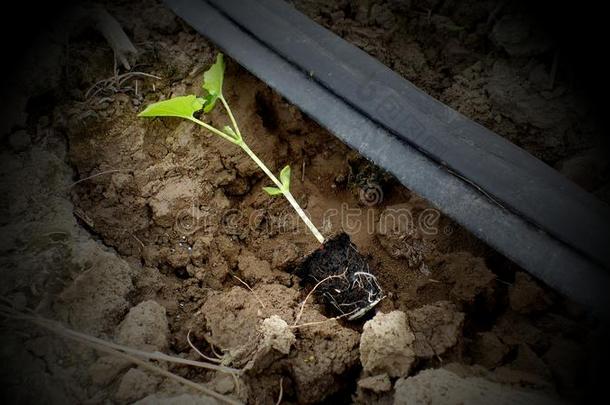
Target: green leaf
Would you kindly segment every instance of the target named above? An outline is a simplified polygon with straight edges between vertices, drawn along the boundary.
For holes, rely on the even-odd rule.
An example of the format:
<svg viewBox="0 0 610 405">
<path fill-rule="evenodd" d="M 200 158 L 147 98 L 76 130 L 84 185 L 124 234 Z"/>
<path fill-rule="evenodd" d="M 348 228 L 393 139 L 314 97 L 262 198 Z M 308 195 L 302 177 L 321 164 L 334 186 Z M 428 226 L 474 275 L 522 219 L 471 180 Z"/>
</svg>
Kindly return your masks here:
<svg viewBox="0 0 610 405">
<path fill-rule="evenodd" d="M 223 131 L 226 134 L 233 138 L 238 139 L 238 136 L 230 126 L 224 126 Z"/>
<path fill-rule="evenodd" d="M 277 195 L 282 194 L 284 190 L 289 191 L 291 172 L 290 166 L 288 165 L 281 170 L 280 175 L 280 181 L 282 184 L 282 189 L 275 187 L 263 187 L 263 190 L 267 192 L 269 195 L 273 196 Z"/>
<path fill-rule="evenodd" d="M 290 186 L 290 184 L 291 170 L 289 165 L 287 165 L 281 170 L 280 175 L 280 180 L 282 184 L 286 190 L 289 190 Z"/>
<path fill-rule="evenodd" d="M 194 95 L 190 95 L 186 96 L 181 96 L 166 100 L 161 101 L 147 106 L 143 111 L 138 114 L 139 117 L 152 117 L 169 116 L 187 118 L 192 118 L 193 114 L 203 108 L 205 100 L 201 98 L 198 98 Z"/>
<path fill-rule="evenodd" d="M 217 55 L 216 61 L 204 74 L 204 81 L 202 88 L 207 91 L 206 102 L 204 112 L 209 112 L 214 108 L 217 98 L 222 95 L 222 89 L 225 66 L 222 52 Z"/>
<path fill-rule="evenodd" d="M 282 194 L 282 190 L 276 187 L 263 187 L 263 190 L 269 194 L 269 195 L 273 196 Z"/>
</svg>

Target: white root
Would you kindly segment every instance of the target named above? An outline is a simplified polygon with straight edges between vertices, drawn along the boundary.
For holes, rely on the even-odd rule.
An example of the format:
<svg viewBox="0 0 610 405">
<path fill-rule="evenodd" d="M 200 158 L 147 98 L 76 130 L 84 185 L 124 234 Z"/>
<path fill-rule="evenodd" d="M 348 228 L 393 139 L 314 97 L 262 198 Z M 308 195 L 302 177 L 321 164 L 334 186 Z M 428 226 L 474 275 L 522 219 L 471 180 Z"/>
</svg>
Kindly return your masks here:
<svg viewBox="0 0 610 405">
<path fill-rule="evenodd" d="M 279 388 L 280 386 L 278 398 L 276 402 L 276 405 L 278 405 L 281 403 L 283 396 L 283 377 L 281 377 L 279 381 Z"/>
<path fill-rule="evenodd" d="M 292 326 L 296 327 L 303 313 L 305 305 L 307 301 L 316 289 L 322 284 L 327 281 L 331 279 L 338 278 L 345 278 L 345 276 L 346 272 L 341 273 L 343 274 L 329 276 L 318 282 L 307 295 L 301 304 L 300 309 L 294 322 Z"/>
<path fill-rule="evenodd" d="M 352 311 L 335 317 L 326 319 L 321 321 L 317 321 L 305 323 L 298 325 L 292 325 L 291 328 L 295 329 L 303 327 L 319 325 L 319 324 L 323 324 L 329 322 L 338 320 L 343 318 L 348 317 L 360 311 L 359 309 L 356 309 Z"/>
<path fill-rule="evenodd" d="M 220 358 L 212 358 L 204 354 L 198 349 L 196 348 L 190 339 L 190 335 L 191 331 L 190 329 L 187 333 L 187 341 L 189 345 L 198 355 L 207 360 L 216 363 L 222 363 L 222 359 Z"/>
<path fill-rule="evenodd" d="M 236 279 L 248 289 L 254 296 L 262 307 L 264 309 L 266 309 L 266 307 L 263 302 L 248 284 L 236 275 L 231 275 Z"/>
<path fill-rule="evenodd" d="M 199 355 L 203 358 L 209 361 L 216 363 L 222 363 L 222 358 L 218 356 L 215 351 L 214 354 L 218 357 L 216 358 L 212 358 L 203 354 L 201 351 L 196 348 L 190 339 L 190 335 L 191 331 L 190 329 L 187 333 L 187 341 L 190 347 Z M 230 374 L 232 377 L 234 381 L 237 393 L 238 396 L 239 394 L 241 389 L 239 380 L 236 374 Z"/>
</svg>

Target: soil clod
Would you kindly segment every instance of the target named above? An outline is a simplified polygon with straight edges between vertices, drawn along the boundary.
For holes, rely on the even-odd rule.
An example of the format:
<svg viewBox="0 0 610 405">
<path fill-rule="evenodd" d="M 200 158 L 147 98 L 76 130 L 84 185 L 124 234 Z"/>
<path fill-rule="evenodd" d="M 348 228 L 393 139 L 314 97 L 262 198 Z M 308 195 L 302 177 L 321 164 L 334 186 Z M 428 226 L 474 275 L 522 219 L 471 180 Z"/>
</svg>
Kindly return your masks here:
<svg viewBox="0 0 610 405">
<path fill-rule="evenodd" d="M 365 314 L 384 298 L 383 292 L 376 278 L 371 272 L 366 258 L 362 256 L 351 242 L 349 235 L 342 233 L 327 241 L 324 245 L 309 256 L 297 269 L 297 274 L 305 280 L 317 283 L 315 294 L 323 299 L 332 310 L 341 316 L 345 316 L 350 320 L 361 318 Z"/>
</svg>

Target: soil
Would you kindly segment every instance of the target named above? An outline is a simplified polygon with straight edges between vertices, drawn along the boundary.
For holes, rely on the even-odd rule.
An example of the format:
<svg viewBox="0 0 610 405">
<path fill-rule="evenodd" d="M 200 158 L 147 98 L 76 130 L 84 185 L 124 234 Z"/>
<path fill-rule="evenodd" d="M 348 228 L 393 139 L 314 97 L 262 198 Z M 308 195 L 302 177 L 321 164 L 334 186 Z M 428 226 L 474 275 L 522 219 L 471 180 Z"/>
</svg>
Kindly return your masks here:
<svg viewBox="0 0 610 405">
<path fill-rule="evenodd" d="M 342 232 L 338 235 L 330 238 L 319 248 L 307 256 L 302 264 L 297 265 L 295 273 L 305 282 L 309 281 L 313 285 L 312 289 L 317 296 L 324 300 L 331 309 L 339 316 L 352 320 L 363 317 L 384 298 L 384 294 L 368 264 L 366 259 L 351 242 L 348 234 Z"/>
<path fill-rule="evenodd" d="M 325 236 L 347 233 L 386 296 L 368 316 L 352 322 L 339 318 L 316 293 L 303 304 L 312 286 L 296 266 L 320 247 L 283 198 L 270 198 L 261 188 L 270 184 L 254 163 L 237 148 L 187 122 L 169 118 L 146 120 L 135 117 L 144 106 L 163 98 L 199 92 L 202 75 L 219 51 L 157 2 L 144 0 L 133 3 L 112 2 L 107 5 L 140 51 L 133 70 L 162 78 L 135 74 L 118 83 L 111 49 L 96 32 L 84 30 L 71 38 L 68 57 L 62 58 L 44 90 L 31 93 L 24 116 L 3 138 L 1 163 L 2 209 L 2 294 L 18 308 L 30 308 L 80 331 L 137 348 L 202 361 L 200 354 L 245 371 L 238 381 L 225 374 L 191 367 L 162 365 L 175 373 L 245 403 L 275 403 L 280 394 L 286 403 L 401 403 L 415 397 L 437 401 L 439 393 L 426 381 L 439 379 L 465 401 L 496 389 L 507 400 L 581 399 L 586 393 L 585 369 L 591 357 L 596 324 L 578 307 L 522 271 L 332 136 L 227 57 L 224 93 L 251 148 L 276 173 L 287 164 L 292 165 L 292 193 Z M 513 26 L 528 24 L 511 5 L 490 17 L 499 2 L 373 1 L 299 1 L 294 4 L 313 18 L 376 57 L 427 92 L 557 167 L 602 198 L 608 198 L 607 167 L 594 155 L 598 134 L 560 74 L 549 89 L 548 56 L 554 50 L 542 34 L 531 29 L 531 38 L 512 38 Z M 3 319 L 1 352 L 3 395 L 18 402 L 81 403 L 195 403 L 195 391 L 124 361 L 63 340 L 46 331 Z M 219 128 L 227 122 L 218 108 L 204 118 Z M 215 399 L 197 396 L 200 403 L 215 403 Z M 457 375 L 450 362 L 463 365 Z"/>
<path fill-rule="evenodd" d="M 521 147 L 608 202 L 609 167 L 606 159 L 610 146 L 582 84 L 588 79 L 576 75 L 576 62 L 569 59 L 565 43 L 559 41 L 532 16 L 536 10 L 525 2 L 480 1 L 394 0 L 373 0 L 328 2 L 317 0 L 294 0 L 294 4 L 301 11 L 338 35 L 364 50 L 429 94 Z M 550 10 L 543 10 L 550 18 Z"/>
</svg>

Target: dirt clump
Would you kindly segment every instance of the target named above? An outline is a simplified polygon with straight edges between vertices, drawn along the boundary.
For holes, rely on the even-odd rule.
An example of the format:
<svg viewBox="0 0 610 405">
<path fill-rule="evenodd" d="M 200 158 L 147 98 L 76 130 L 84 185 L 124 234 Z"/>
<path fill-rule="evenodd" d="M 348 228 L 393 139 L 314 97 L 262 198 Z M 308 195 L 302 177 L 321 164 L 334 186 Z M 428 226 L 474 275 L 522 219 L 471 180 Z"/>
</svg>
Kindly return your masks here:
<svg viewBox="0 0 610 405">
<path fill-rule="evenodd" d="M 471 354 L 474 362 L 487 368 L 492 369 L 502 364 L 510 349 L 495 333 L 488 331 L 486 332 L 481 332 L 477 334 L 471 346 Z"/>
<path fill-rule="evenodd" d="M 499 317 L 492 330 L 497 336 L 501 338 L 503 342 L 509 345 L 518 345 L 522 343 L 526 343 L 537 351 L 546 349 L 549 344 L 549 336 L 542 331 L 538 326 L 533 323 L 525 316 L 516 313 L 512 311 L 508 311 Z"/>
<path fill-rule="evenodd" d="M 264 260 L 259 259 L 252 253 L 243 249 L 237 258 L 237 266 L 244 281 L 253 286 L 259 283 L 266 283 L 277 282 L 289 286 L 294 281 L 289 273 L 284 272 L 271 267 L 270 263 Z"/>
<path fill-rule="evenodd" d="M 95 334 L 103 332 L 108 333 L 120 318 L 129 308 L 128 294 L 134 290 L 132 279 L 134 272 L 131 266 L 111 252 L 92 241 L 80 243 L 77 259 L 86 270 L 77 276 L 70 285 L 59 294 L 55 302 L 55 309 L 60 315 L 62 319 L 69 320 L 70 324 L 82 331 Z"/>
<path fill-rule="evenodd" d="M 496 285 L 496 280 L 497 276 L 487 267 L 483 258 L 474 256 L 467 252 L 462 251 L 438 256 L 430 261 L 431 277 L 443 283 L 445 289 L 449 289 L 449 299 L 461 307 L 466 308 L 472 307 L 475 304 L 491 309 L 495 304 L 495 297 L 494 292 Z M 434 289 L 436 286 L 428 284 L 424 287 Z"/>
<path fill-rule="evenodd" d="M 281 271 L 292 269 L 302 257 L 302 254 L 300 250 L 294 243 L 287 241 L 283 241 L 276 248 L 273 252 L 271 264 L 274 269 L 283 270 Z"/>
<path fill-rule="evenodd" d="M 494 370 L 494 376 L 500 382 L 521 386 L 541 389 L 557 394 L 552 385 L 553 378 L 548 365 L 526 344 L 522 344 L 517 347 L 517 351 L 516 358 L 509 363 Z"/>
<path fill-rule="evenodd" d="M 208 343 L 220 349 L 230 359 L 226 362 L 240 366 L 245 365 L 254 353 L 259 337 L 259 324 L 264 318 L 263 308 L 256 298 L 261 290 L 257 289 L 252 293 L 241 287 L 236 286 L 225 293 L 214 293 L 205 302 L 193 330 L 194 337 L 203 338 Z M 270 288 L 266 288 L 265 294 L 260 299 L 267 299 Z M 289 300 L 291 290 L 286 289 L 285 294 Z M 292 291 L 292 296 L 296 297 L 297 293 Z"/>
<path fill-rule="evenodd" d="M 152 352 L 157 351 L 164 352 L 168 347 L 168 337 L 169 331 L 165 308 L 154 301 L 145 301 L 131 308 L 125 318 L 118 327 L 116 335 L 116 341 L 121 344 Z"/>
<path fill-rule="evenodd" d="M 277 315 L 273 315 L 263 320 L 261 327 L 261 331 L 263 336 L 262 341 L 262 345 L 278 351 L 284 354 L 288 354 L 292 346 L 295 342 L 296 338 L 293 332 L 286 322 Z"/>
<path fill-rule="evenodd" d="M 444 301 L 440 301 L 434 304 L 427 305 L 417 309 L 407 312 L 408 323 L 415 337 L 413 348 L 416 356 L 422 358 L 430 358 L 440 356 L 456 346 L 460 342 L 465 315 L 457 310 L 455 305 L 449 302 Z"/>
<path fill-rule="evenodd" d="M 358 386 L 359 388 L 377 393 L 387 392 L 391 390 L 392 386 L 388 374 L 381 374 L 362 378 L 358 381 Z"/>
<path fill-rule="evenodd" d="M 536 283 L 532 277 L 523 272 L 518 272 L 515 276 L 515 281 L 509 290 L 509 295 L 510 307 L 516 312 L 523 314 L 528 314 L 536 312 L 541 312 L 549 308 L 552 302 L 547 293 L 540 287 Z"/>
<path fill-rule="evenodd" d="M 285 367 L 289 365 L 293 368 L 292 378 L 295 383 L 296 396 L 301 403 L 316 403 L 341 389 L 345 389 L 347 383 L 346 376 L 358 366 L 359 357 L 358 352 L 359 334 L 351 329 L 341 326 L 335 321 L 322 323 L 318 326 L 305 327 L 301 328 L 295 347 L 296 357 L 291 361 L 279 365 Z M 311 311 L 307 316 L 303 315 L 303 322 L 321 322 L 328 319 L 317 312 Z"/>
<path fill-rule="evenodd" d="M 99 357 L 89 368 L 88 371 L 90 377 L 93 383 L 99 386 L 106 386 L 131 367 L 131 363 L 126 360 L 118 358 L 115 356 L 108 355 Z"/>
<path fill-rule="evenodd" d="M 379 405 L 392 403 L 393 389 L 393 385 L 390 377 L 386 374 L 379 374 L 379 375 L 364 377 L 358 380 L 356 392 L 352 397 L 353 404 L 369 404 L 373 403 Z"/>
<path fill-rule="evenodd" d="M 378 239 L 380 243 L 392 257 L 406 259 L 411 268 L 419 269 L 423 274 L 429 274 L 426 262 L 434 251 L 440 216 L 439 212 L 430 208 L 428 204 L 421 199 L 413 198 L 413 202 L 388 206 L 380 215 L 376 230 Z"/>
<path fill-rule="evenodd" d="M 161 381 L 161 378 L 150 374 L 137 368 L 131 368 L 121 379 L 115 397 L 120 403 L 130 403 L 140 399 L 152 392 L 154 392 Z"/>
<path fill-rule="evenodd" d="M 305 306 L 299 324 L 315 324 L 296 328 L 291 327 L 299 310 L 299 293 L 294 289 L 277 284 L 262 284 L 251 291 L 240 287 L 234 287 L 225 293 L 213 294 L 205 303 L 193 330 L 193 336 L 217 347 L 224 353 L 223 363 L 247 369 L 246 381 L 259 381 L 249 386 L 251 398 L 264 402 L 270 401 L 281 377 L 288 372 L 291 384 L 285 379 L 285 395 L 292 395 L 302 403 L 316 403 L 341 387 L 341 376 L 358 363 L 358 333 L 339 325 L 336 321 L 330 321 L 313 307 Z"/>
<path fill-rule="evenodd" d="M 394 405 L 418 403 L 437 404 L 446 404 L 449 397 L 452 403 L 462 403 L 485 404 L 489 403 L 510 404 L 557 404 L 561 402 L 534 391 L 527 391 L 496 383 L 488 379 L 477 376 L 461 376 L 445 368 L 425 370 L 413 377 L 399 379 L 395 384 Z"/>
<path fill-rule="evenodd" d="M 365 374 L 369 375 L 386 374 L 391 377 L 407 376 L 415 361 L 415 354 L 412 347 L 415 337 L 408 326 L 405 313 L 401 311 L 394 311 L 387 314 L 379 312 L 370 320 L 365 323 L 360 340 L 360 360 Z"/>
</svg>

